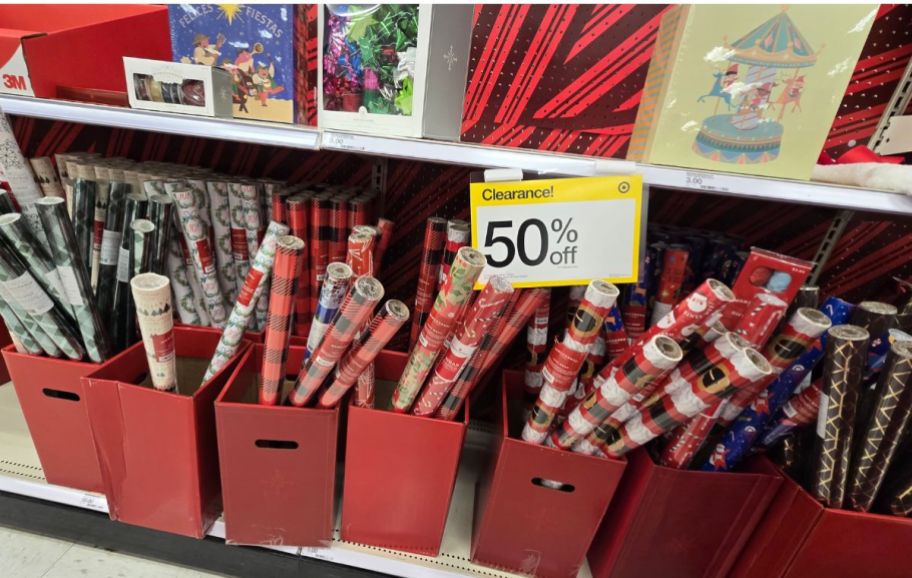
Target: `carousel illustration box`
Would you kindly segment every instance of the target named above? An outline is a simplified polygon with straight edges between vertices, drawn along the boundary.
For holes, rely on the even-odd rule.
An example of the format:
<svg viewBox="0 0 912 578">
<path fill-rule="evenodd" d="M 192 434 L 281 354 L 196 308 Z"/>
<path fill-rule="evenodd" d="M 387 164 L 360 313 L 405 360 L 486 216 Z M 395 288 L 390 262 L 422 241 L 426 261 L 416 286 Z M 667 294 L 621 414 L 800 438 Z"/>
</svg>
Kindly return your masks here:
<svg viewBox="0 0 912 578">
<path fill-rule="evenodd" d="M 627 158 L 652 163 L 807 180 L 826 138 L 877 12 L 877 5 L 790 5 L 692 5 L 673 8 L 663 19 L 647 78 Z"/>
<path fill-rule="evenodd" d="M 218 66 L 228 71 L 233 77 L 233 103 L 234 117 L 238 118 L 293 123 L 295 116 L 295 99 L 294 4 L 171 4 L 169 10 L 173 61 Z"/>
</svg>

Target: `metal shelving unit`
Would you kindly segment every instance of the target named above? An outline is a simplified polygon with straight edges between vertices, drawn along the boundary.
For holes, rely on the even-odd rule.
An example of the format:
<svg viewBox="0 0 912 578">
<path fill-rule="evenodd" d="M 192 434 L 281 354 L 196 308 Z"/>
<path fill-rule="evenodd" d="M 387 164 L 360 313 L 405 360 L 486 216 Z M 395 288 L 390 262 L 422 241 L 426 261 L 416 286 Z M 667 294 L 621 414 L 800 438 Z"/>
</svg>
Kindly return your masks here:
<svg viewBox="0 0 912 578">
<path fill-rule="evenodd" d="M 0 107 L 9 114 L 116 127 L 312 150 L 320 149 L 482 168 L 517 168 L 541 175 L 589 176 L 641 172 L 647 185 L 685 191 L 898 215 L 912 215 L 912 197 L 890 192 L 809 182 L 738 175 L 728 173 L 641 164 L 621 160 L 592 158 L 578 155 L 407 138 L 384 137 L 279 124 L 206 118 L 143 111 L 107 106 L 19 97 L 0 96 Z"/>
</svg>

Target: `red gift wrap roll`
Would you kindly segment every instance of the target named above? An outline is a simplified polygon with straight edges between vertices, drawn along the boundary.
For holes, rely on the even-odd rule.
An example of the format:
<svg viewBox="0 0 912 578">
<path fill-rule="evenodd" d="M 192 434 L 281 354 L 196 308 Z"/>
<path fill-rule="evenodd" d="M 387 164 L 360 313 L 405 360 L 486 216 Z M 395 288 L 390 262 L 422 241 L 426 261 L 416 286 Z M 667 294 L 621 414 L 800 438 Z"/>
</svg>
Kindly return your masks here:
<svg viewBox="0 0 912 578">
<path fill-rule="evenodd" d="M 442 261 L 438 276 L 438 289 L 443 285 L 450 271 L 451 266 L 456 254 L 460 248 L 469 244 L 470 240 L 470 226 L 466 221 L 458 220 L 451 220 L 447 222 L 446 233 L 446 239 Z"/>
<path fill-rule="evenodd" d="M 310 255 L 307 247 L 305 247 L 301 259 L 302 264 L 295 302 L 294 334 L 298 336 L 306 336 L 310 318 L 312 312 L 310 306 Z M 310 212 L 310 197 L 302 193 L 287 198 L 286 205 L 287 223 L 290 229 L 290 234 L 303 240 L 310 239 L 308 232 L 308 216 Z"/>
<path fill-rule="evenodd" d="M 325 277 L 326 266 L 330 263 L 330 245 L 333 235 L 330 219 L 331 205 L 328 193 L 321 193 L 311 199 L 310 238 L 310 278 L 309 282 L 310 304 L 311 313 L 316 312 L 320 289 Z"/>
<path fill-rule="evenodd" d="M 410 348 L 413 347 L 430 312 L 434 297 L 444 249 L 447 221 L 440 218 L 432 217 L 427 220 L 422 252 L 422 259 L 420 264 L 410 338 Z"/>
<path fill-rule="evenodd" d="M 329 252 L 330 262 L 345 260 L 347 251 L 347 239 L 349 234 L 348 227 L 348 201 L 345 195 L 338 195 L 333 197 L 329 200 L 330 206 L 330 222 L 331 238 L 329 248 Z"/>
<path fill-rule="evenodd" d="M 355 277 L 373 274 L 373 252 L 374 236 L 364 233 L 354 232 L 348 236 L 348 245 L 346 263 L 350 266 Z"/>
<path fill-rule="evenodd" d="M 748 304 L 733 331 L 742 336 L 754 348 L 763 348 L 773 333 L 786 312 L 788 304 L 770 292 L 764 290 L 755 294 Z"/>
<path fill-rule="evenodd" d="M 527 332 L 527 348 L 529 352 L 529 359 L 525 370 L 524 383 L 524 390 L 531 396 L 537 396 L 542 384 L 541 370 L 543 366 L 548 343 L 548 333 L 550 314 L 550 299 L 536 309 L 529 321 Z"/>
</svg>

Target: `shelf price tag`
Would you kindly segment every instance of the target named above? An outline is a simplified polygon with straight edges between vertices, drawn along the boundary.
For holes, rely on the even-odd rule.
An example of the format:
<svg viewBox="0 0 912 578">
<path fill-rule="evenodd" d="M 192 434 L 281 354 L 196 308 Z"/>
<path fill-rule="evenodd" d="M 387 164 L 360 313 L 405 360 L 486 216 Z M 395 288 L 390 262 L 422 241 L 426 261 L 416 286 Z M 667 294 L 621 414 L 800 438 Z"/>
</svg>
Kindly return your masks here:
<svg viewBox="0 0 912 578">
<path fill-rule="evenodd" d="M 477 182 L 470 185 L 473 246 L 486 255 L 488 264 L 475 288 L 483 287 L 489 276 L 496 274 L 507 276 L 516 288 L 584 285 L 596 278 L 618 283 L 629 283 L 637 280 L 641 237 L 642 179 L 640 175 L 624 176 L 573 178 L 507 182 Z"/>
</svg>

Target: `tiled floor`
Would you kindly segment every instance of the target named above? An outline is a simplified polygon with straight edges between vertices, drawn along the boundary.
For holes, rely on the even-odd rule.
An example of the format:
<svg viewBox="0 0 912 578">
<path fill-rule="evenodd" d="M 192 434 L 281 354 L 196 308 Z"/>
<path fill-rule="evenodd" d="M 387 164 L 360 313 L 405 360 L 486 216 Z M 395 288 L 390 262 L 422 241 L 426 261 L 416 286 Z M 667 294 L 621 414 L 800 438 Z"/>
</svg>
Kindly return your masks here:
<svg viewBox="0 0 912 578">
<path fill-rule="evenodd" d="M 199 571 L 81 545 L 43 536 L 0 527 L 0 576 L 12 578 L 196 578 L 215 577 L 219 575 Z"/>
</svg>

